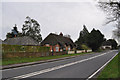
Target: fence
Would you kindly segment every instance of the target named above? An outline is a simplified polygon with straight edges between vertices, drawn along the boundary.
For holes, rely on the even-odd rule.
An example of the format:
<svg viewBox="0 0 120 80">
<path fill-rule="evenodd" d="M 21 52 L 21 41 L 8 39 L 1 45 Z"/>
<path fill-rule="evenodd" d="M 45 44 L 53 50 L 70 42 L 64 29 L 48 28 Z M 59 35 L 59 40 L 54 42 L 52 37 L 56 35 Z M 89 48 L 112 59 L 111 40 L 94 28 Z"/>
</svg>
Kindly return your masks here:
<svg viewBox="0 0 120 80">
<path fill-rule="evenodd" d="M 68 51 L 68 54 L 74 54 L 76 52 L 74 51 Z"/>
<path fill-rule="evenodd" d="M 92 50 L 77 50 L 75 51 L 68 51 L 68 54 L 80 53 L 87 52 L 92 52 Z"/>
<path fill-rule="evenodd" d="M 92 50 L 87 50 L 87 52 L 92 52 Z"/>
</svg>

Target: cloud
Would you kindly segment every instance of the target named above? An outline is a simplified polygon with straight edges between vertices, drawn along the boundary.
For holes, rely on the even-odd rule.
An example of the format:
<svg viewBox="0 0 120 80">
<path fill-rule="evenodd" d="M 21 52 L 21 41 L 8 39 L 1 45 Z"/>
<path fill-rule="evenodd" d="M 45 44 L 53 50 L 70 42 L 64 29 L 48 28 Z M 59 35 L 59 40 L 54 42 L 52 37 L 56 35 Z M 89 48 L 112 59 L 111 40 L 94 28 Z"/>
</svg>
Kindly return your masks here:
<svg viewBox="0 0 120 80">
<path fill-rule="evenodd" d="M 74 41 L 78 39 L 79 33 L 82 29 L 84 24 L 86 25 L 89 31 L 90 31 L 94 28 L 102 30 L 103 33 L 105 33 L 105 35 L 108 39 L 110 36 L 108 35 L 112 33 L 109 30 L 106 34 L 106 30 L 103 29 L 105 28 L 101 26 L 103 25 L 105 20 L 105 16 L 103 12 L 96 7 L 96 5 L 90 2 L 54 2 L 19 2 L 5 2 L 2 7 L 3 17 L 3 27 L 2 25 L 3 30 L 2 35 L 2 39 L 6 39 L 5 38 L 6 33 L 10 31 L 14 25 L 15 24 L 19 25 L 18 26 L 18 28 L 21 32 L 22 25 L 24 22 L 26 16 L 29 16 L 34 19 L 38 21 L 41 25 L 41 33 L 43 38 L 45 38 L 49 33 L 54 32 L 55 34 L 55 32 L 59 33 L 62 32 L 65 34 L 70 34 L 72 38 Z M 109 25 L 109 29 L 112 29 L 111 25 L 110 27 Z"/>
</svg>

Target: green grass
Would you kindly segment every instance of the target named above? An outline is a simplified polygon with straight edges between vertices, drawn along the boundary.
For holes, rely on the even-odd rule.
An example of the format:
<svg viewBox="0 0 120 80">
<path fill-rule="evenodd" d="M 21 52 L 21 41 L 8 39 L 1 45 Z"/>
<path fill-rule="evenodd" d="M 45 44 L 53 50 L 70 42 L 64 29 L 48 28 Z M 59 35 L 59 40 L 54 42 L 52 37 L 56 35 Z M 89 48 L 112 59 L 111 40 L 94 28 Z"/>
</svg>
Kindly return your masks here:
<svg viewBox="0 0 120 80">
<path fill-rule="evenodd" d="M 111 78 L 120 78 L 120 72 L 119 74 L 120 70 L 120 51 L 119 54 L 106 66 L 102 71 L 102 73 L 101 71 L 99 76 L 98 74 L 98 80 L 107 80 Z"/>
<path fill-rule="evenodd" d="M 43 57 L 35 57 L 31 58 L 33 57 L 29 58 L 23 58 L 19 57 L 15 58 L 5 59 L 2 60 L 2 65 L 16 64 L 19 63 L 32 62 L 38 61 L 45 60 L 53 59 L 66 57 L 79 55 L 88 54 L 90 53 L 78 53 L 76 54 L 67 54 L 55 56 L 51 56 Z"/>
</svg>

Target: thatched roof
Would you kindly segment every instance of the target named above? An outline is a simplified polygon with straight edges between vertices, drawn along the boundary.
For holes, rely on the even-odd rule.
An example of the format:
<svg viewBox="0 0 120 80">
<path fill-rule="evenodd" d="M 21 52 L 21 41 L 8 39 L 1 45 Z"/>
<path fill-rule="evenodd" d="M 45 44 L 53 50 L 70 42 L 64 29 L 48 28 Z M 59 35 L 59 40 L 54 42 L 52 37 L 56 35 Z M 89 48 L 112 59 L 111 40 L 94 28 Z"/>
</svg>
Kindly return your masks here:
<svg viewBox="0 0 120 80">
<path fill-rule="evenodd" d="M 58 35 L 51 33 L 41 42 L 41 45 L 49 44 L 53 46 L 57 44 L 59 44 L 63 49 L 64 45 L 69 46 L 73 47 L 71 48 L 75 47 L 75 44 L 74 43 L 70 38 L 62 36 L 63 35 Z"/>
<path fill-rule="evenodd" d="M 27 36 L 25 36 L 21 37 L 9 38 L 4 41 L 5 44 L 14 45 L 39 45 L 39 43 L 32 38 Z"/>
</svg>

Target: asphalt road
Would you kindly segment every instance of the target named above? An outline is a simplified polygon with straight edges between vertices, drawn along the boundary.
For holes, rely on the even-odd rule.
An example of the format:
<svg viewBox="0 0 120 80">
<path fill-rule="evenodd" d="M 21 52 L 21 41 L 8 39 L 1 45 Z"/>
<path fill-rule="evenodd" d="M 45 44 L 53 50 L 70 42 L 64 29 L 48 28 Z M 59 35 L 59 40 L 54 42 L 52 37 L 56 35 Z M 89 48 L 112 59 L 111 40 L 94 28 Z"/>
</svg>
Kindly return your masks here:
<svg viewBox="0 0 120 80">
<path fill-rule="evenodd" d="M 119 52 L 114 50 L 115 51 L 110 50 L 110 51 L 98 53 L 88 54 L 82 55 L 74 58 L 62 60 L 58 61 L 50 62 L 39 64 L 28 66 L 15 68 L 2 70 L 2 78 L 10 78 L 8 79 L 15 78 L 21 78 L 19 79 L 24 78 L 22 79 L 27 78 L 87 78 L 97 70 L 109 60 L 116 54 Z"/>
</svg>

